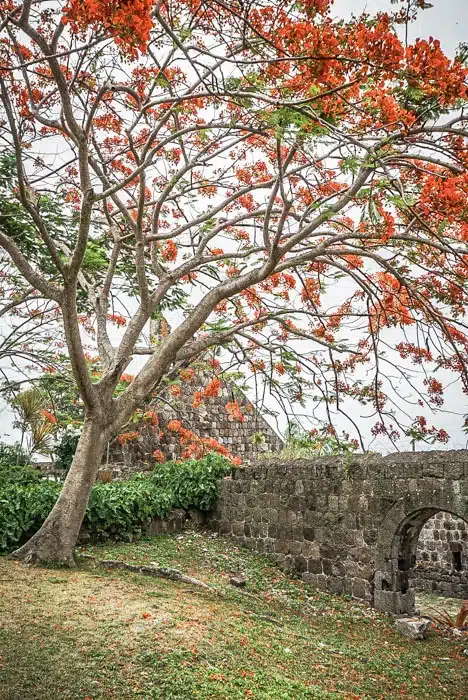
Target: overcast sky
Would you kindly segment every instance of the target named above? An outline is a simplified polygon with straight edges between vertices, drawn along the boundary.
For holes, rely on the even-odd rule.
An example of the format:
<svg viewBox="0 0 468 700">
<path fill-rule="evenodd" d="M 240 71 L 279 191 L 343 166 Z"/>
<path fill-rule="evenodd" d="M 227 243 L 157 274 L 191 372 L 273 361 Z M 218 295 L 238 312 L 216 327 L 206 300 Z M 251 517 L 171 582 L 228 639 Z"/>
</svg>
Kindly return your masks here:
<svg viewBox="0 0 468 700">
<path fill-rule="evenodd" d="M 432 36 L 439 39 L 446 52 L 453 54 L 460 42 L 468 42 L 468 0 L 432 0 L 433 7 L 420 12 L 417 21 L 411 25 L 409 36 L 410 41 L 418 37 L 425 37 Z M 332 13 L 335 17 L 348 17 L 352 14 L 358 15 L 364 12 L 372 14 L 380 10 L 395 10 L 398 5 L 391 5 L 390 0 L 335 0 Z"/>
</svg>

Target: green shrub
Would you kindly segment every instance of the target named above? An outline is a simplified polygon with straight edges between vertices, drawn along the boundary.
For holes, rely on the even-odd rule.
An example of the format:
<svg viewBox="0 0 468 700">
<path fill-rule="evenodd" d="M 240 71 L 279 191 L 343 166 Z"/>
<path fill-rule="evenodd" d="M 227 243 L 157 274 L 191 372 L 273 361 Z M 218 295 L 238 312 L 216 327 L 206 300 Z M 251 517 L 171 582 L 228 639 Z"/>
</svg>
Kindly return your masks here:
<svg viewBox="0 0 468 700">
<path fill-rule="evenodd" d="M 30 464 L 30 458 L 27 452 L 18 442 L 13 445 L 0 441 L 0 467 L 12 465 L 19 465 L 21 466 Z"/>
<path fill-rule="evenodd" d="M 145 521 L 166 515 L 170 508 L 174 507 L 171 493 L 161 488 L 156 488 L 150 480 L 114 482 L 97 484 L 93 488 L 84 521 L 84 525 L 92 537 L 98 536 L 105 532 L 115 535 L 122 536 L 130 534 Z"/>
<path fill-rule="evenodd" d="M 30 465 L 8 465 L 0 464 L 0 489 L 14 484 L 23 485 L 27 485 L 39 483 L 43 477 L 40 470 Z"/>
<path fill-rule="evenodd" d="M 219 479 L 231 472 L 232 466 L 228 460 L 216 454 L 210 454 L 201 460 L 189 460 L 181 462 L 169 462 L 159 466 L 149 475 L 136 475 L 128 481 L 104 483 L 97 483 L 93 488 L 84 520 L 84 526 L 92 538 L 99 538 L 104 534 L 124 539 L 139 530 L 144 522 L 159 517 L 164 517 L 171 508 L 196 508 L 208 511 L 214 504 L 217 496 Z M 0 484 L 0 551 L 10 551 L 24 542 L 40 527 L 55 503 L 62 485 L 48 480 Z"/>
<path fill-rule="evenodd" d="M 233 464 L 226 458 L 216 453 L 210 453 L 205 457 L 198 460 L 192 459 L 179 462 L 167 462 L 157 466 L 151 474 L 151 480 L 156 487 L 171 490 L 173 499 L 173 507 L 187 509 L 191 507 L 206 511 L 210 510 L 214 505 L 217 497 L 219 479 L 231 473 Z"/>
<path fill-rule="evenodd" d="M 0 551 L 10 551 L 25 541 L 37 531 L 53 507 L 61 488 L 60 484 L 45 479 L 38 483 L 29 485 L 13 484 L 0 489 Z"/>
</svg>

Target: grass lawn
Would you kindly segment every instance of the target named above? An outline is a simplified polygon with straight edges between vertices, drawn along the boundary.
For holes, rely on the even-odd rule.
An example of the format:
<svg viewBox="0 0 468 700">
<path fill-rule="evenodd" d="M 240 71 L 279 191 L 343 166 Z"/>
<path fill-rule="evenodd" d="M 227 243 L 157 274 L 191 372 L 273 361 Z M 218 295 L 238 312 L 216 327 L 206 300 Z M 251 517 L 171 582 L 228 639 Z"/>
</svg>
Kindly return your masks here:
<svg viewBox="0 0 468 700">
<path fill-rule="evenodd" d="M 76 570 L 27 568 L 0 557 L 0 700 L 86 700 L 140 698 L 172 700 L 199 698 L 203 700 L 337 698 L 421 698 L 433 700 L 468 697 L 468 658 L 462 654 L 468 640 L 448 640 L 434 632 L 426 642 L 412 642 L 394 633 L 391 620 L 362 605 L 313 591 L 304 584 L 272 567 L 265 559 L 236 548 L 229 540 L 188 533 L 182 536 L 162 536 L 132 544 L 91 547 L 87 551 L 100 557 L 173 566 L 214 586 L 216 594 L 198 587 L 115 570 L 108 572 L 83 559 Z M 228 583 L 230 575 L 240 572 L 247 576 L 247 589 L 236 589 Z"/>
</svg>

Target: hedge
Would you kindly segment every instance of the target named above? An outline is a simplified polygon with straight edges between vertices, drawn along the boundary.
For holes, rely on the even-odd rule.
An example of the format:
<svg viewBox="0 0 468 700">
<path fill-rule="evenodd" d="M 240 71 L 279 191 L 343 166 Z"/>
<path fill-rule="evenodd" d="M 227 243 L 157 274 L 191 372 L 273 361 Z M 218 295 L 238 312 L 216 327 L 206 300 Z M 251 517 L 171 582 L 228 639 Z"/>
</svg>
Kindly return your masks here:
<svg viewBox="0 0 468 700">
<path fill-rule="evenodd" d="M 219 479 L 231 472 L 232 466 L 228 460 L 218 454 L 209 454 L 204 459 L 181 462 L 170 462 L 160 465 L 148 475 L 139 474 L 127 481 L 104 483 L 98 483 L 93 487 L 83 524 L 91 538 L 99 539 L 104 533 L 113 537 L 123 539 L 140 531 L 142 524 L 151 519 L 163 517 L 173 508 L 209 510 L 213 507 L 217 496 Z M 60 483 L 43 479 L 37 483 L 13 483 L 0 486 L 0 551 L 11 551 L 28 539 L 40 526 L 52 508 L 62 487 Z"/>
<path fill-rule="evenodd" d="M 40 470 L 30 465 L 10 465 L 0 464 L 0 490 L 14 484 L 28 485 L 32 484 L 36 484 L 42 481 L 43 476 Z"/>
<path fill-rule="evenodd" d="M 179 462 L 167 462 L 160 465 L 151 474 L 151 480 L 156 488 L 170 491 L 173 499 L 172 507 L 184 509 L 195 507 L 203 511 L 211 510 L 217 498 L 219 479 L 231 473 L 232 469 L 232 463 L 218 454 L 210 453 L 204 458 L 199 460 L 191 459 Z"/>
</svg>

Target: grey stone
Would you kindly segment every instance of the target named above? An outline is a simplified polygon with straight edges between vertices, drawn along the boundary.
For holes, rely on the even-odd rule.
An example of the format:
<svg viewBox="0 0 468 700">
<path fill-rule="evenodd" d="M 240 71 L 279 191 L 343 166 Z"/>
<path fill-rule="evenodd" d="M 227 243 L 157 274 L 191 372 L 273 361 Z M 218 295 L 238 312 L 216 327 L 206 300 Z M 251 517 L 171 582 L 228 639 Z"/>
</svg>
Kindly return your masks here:
<svg viewBox="0 0 468 700">
<path fill-rule="evenodd" d="M 230 578 L 230 581 L 229 579 L 230 584 L 236 587 L 241 588 L 246 586 L 246 580 L 245 576 L 241 575 L 237 575 Z"/>
<path fill-rule="evenodd" d="M 384 457 L 368 454 L 354 456 L 346 472 L 340 458 L 324 457 L 307 460 L 283 460 L 280 455 L 260 460 L 234 472 L 232 481 L 221 481 L 219 498 L 214 514 L 208 516 L 207 525 L 217 533 L 235 536 L 234 541 L 259 552 L 266 552 L 278 565 L 297 571 L 309 585 L 335 593 L 346 592 L 355 598 L 371 602 L 376 608 L 392 614 L 411 616 L 414 612 L 414 588 L 441 594 L 468 598 L 468 468 L 468 451 L 401 453 Z M 244 440 L 246 432 L 234 423 L 230 425 L 219 415 L 216 420 L 229 436 Z M 171 531 L 160 522 L 155 528 L 161 532 Z M 222 400 L 217 409 L 221 415 Z"/>
<path fill-rule="evenodd" d="M 395 624 L 396 630 L 406 637 L 416 640 L 421 640 L 427 638 L 429 629 L 431 622 L 430 620 L 424 618 L 412 617 L 404 617 L 396 619 Z"/>
</svg>

